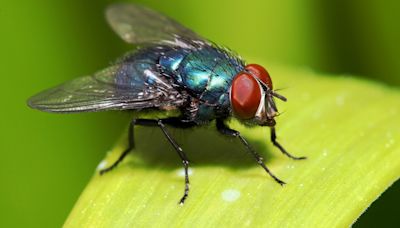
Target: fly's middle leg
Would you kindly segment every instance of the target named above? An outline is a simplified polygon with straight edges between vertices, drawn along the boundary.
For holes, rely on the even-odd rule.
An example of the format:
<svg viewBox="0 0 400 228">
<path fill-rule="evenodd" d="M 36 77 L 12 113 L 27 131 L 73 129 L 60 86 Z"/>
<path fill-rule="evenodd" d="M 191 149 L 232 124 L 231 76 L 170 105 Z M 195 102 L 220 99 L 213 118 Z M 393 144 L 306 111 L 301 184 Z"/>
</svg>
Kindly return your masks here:
<svg viewBox="0 0 400 228">
<path fill-rule="evenodd" d="M 177 118 L 168 118 L 166 119 L 161 119 L 157 120 L 149 119 L 136 119 L 132 120 L 131 125 L 130 123 L 128 138 L 129 136 L 129 142 L 128 147 L 113 164 L 109 167 L 100 171 L 100 174 L 103 174 L 113 169 L 125 158 L 129 151 L 134 148 L 134 134 L 133 130 L 135 125 L 148 126 L 158 126 L 162 131 L 164 135 L 172 146 L 173 146 L 175 150 L 178 154 L 182 161 L 184 169 L 185 177 L 185 186 L 184 193 L 182 197 L 179 202 L 182 205 L 188 197 L 189 189 L 189 174 L 188 176 L 189 161 L 186 155 L 182 149 L 172 137 L 168 131 L 165 124 L 173 125 L 172 126 L 180 128 L 189 128 L 194 126 L 195 124 L 190 122 L 186 123 L 187 122 L 182 122 Z"/>
<path fill-rule="evenodd" d="M 181 159 L 184 167 L 185 179 L 185 185 L 184 194 L 180 200 L 178 204 L 183 205 L 185 201 L 188 196 L 189 190 L 189 174 L 188 176 L 189 161 L 186 155 L 183 151 L 182 149 L 171 136 L 169 132 L 167 130 L 163 122 L 163 120 L 158 120 L 157 123 L 166 137 L 167 139 L 174 148 L 176 152 L 177 152 Z M 164 121 L 167 121 L 168 123 L 168 119 Z"/>
</svg>

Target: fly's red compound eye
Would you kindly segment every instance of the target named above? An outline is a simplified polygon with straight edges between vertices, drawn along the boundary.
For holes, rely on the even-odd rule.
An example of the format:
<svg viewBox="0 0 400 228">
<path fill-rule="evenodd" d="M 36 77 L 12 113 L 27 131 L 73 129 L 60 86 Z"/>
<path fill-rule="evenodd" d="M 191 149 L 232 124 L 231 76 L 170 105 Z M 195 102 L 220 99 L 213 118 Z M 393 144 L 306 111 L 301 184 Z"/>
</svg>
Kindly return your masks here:
<svg viewBox="0 0 400 228">
<path fill-rule="evenodd" d="M 270 76 L 266 69 L 260 65 L 256 64 L 249 64 L 244 68 L 253 74 L 267 85 L 272 90 L 273 88 L 272 81 Z"/>
<path fill-rule="evenodd" d="M 249 119 L 254 117 L 260 103 L 261 99 L 261 89 L 256 79 L 250 74 L 245 72 L 241 72 L 233 79 L 232 84 L 230 97 L 231 99 L 231 104 L 234 112 L 239 118 L 244 119 Z"/>
</svg>

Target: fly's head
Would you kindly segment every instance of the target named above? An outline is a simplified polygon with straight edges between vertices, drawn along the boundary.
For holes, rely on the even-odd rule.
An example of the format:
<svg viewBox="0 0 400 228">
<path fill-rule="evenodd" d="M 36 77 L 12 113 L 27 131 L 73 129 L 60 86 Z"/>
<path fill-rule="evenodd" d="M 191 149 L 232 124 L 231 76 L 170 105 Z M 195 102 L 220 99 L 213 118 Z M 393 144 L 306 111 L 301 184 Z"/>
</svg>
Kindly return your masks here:
<svg viewBox="0 0 400 228">
<path fill-rule="evenodd" d="M 245 70 L 239 73 L 234 77 L 230 91 L 230 101 L 234 116 L 245 123 L 252 124 L 256 124 L 262 126 L 268 126 L 273 127 L 276 123 L 274 118 L 279 114 L 274 99 L 275 97 L 286 102 L 286 98 L 276 93 L 273 89 L 273 84 L 268 72 L 261 66 L 257 64 L 246 65 Z"/>
</svg>

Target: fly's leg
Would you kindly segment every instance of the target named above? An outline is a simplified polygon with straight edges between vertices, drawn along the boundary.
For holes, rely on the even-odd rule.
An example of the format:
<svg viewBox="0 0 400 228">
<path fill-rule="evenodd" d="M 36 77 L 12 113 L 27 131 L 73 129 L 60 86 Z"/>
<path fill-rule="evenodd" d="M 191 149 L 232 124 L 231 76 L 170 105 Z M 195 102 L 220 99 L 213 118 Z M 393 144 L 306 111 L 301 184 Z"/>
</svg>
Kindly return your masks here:
<svg viewBox="0 0 400 228">
<path fill-rule="evenodd" d="M 169 132 L 167 130 L 163 122 L 164 121 L 169 122 L 169 124 L 174 125 L 177 127 L 186 128 L 191 126 L 192 124 L 191 123 L 185 124 L 184 123 L 178 124 L 181 121 L 175 121 L 178 119 L 171 118 L 170 119 L 160 120 L 157 121 L 157 124 L 161 129 L 165 136 L 178 154 L 182 161 L 184 169 L 185 177 L 185 185 L 184 194 L 180 200 L 178 204 L 183 205 L 185 201 L 188 196 L 189 190 L 189 174 L 188 176 L 189 161 L 186 155 L 183 151 L 182 149 L 171 136 Z"/>
<path fill-rule="evenodd" d="M 282 153 L 290 158 L 294 159 L 295 160 L 302 160 L 307 158 L 303 156 L 302 157 L 298 157 L 294 156 L 287 152 L 279 142 L 277 142 L 276 138 L 276 132 L 275 127 L 271 127 L 271 140 L 274 146 L 278 148 Z"/>
<path fill-rule="evenodd" d="M 189 161 L 186 155 L 181 148 L 171 136 L 167 130 L 164 124 L 169 124 L 175 127 L 182 128 L 186 128 L 193 127 L 195 124 L 191 122 L 182 122 L 177 118 L 168 118 L 164 119 L 157 120 L 147 119 L 136 119 L 131 122 L 129 129 L 129 144 L 127 149 L 123 152 L 115 163 L 109 167 L 105 169 L 100 171 L 100 175 L 111 170 L 117 166 L 134 146 L 134 142 L 133 133 L 134 125 L 149 126 L 158 126 L 162 131 L 164 135 L 177 152 L 181 159 L 184 167 L 185 177 L 185 185 L 184 194 L 182 198 L 180 199 L 179 204 L 183 204 L 188 196 L 189 190 L 189 174 L 188 176 Z"/>
<path fill-rule="evenodd" d="M 244 137 L 239 134 L 241 133 L 237 131 L 229 128 L 230 127 L 226 126 L 222 119 L 217 119 L 216 124 L 217 130 L 221 133 L 225 135 L 232 136 L 238 138 L 254 158 L 257 162 L 274 180 L 281 185 L 284 185 L 285 183 L 273 174 L 268 168 L 263 161 L 263 158 L 252 148 Z"/>
<path fill-rule="evenodd" d="M 100 170 L 100 175 L 102 175 L 105 173 L 110 171 L 116 167 L 117 167 L 118 164 L 123 161 L 123 160 L 129 152 L 130 151 L 134 148 L 134 125 L 135 125 L 137 120 L 135 119 L 133 119 L 130 124 L 129 126 L 128 135 L 128 146 L 122 153 L 116 161 L 110 166 L 104 169 Z"/>
</svg>

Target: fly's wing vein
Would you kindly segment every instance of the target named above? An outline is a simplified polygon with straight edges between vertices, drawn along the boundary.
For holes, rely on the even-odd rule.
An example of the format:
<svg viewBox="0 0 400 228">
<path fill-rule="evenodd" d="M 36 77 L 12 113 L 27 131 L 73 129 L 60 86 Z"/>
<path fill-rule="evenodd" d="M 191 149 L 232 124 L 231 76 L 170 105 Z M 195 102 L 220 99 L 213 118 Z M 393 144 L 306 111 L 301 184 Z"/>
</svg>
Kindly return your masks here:
<svg viewBox="0 0 400 228">
<path fill-rule="evenodd" d="M 49 112 L 89 112 L 107 110 L 119 110 L 134 109 L 138 110 L 148 108 L 178 107 L 183 104 L 183 99 L 177 91 L 171 88 L 165 89 L 163 84 L 154 84 L 150 85 L 146 83 L 136 84 L 118 84 L 116 77 L 118 66 L 112 66 L 92 76 L 81 77 L 70 81 L 48 90 L 46 90 L 32 97 L 28 101 L 28 105 L 33 108 Z"/>
</svg>

